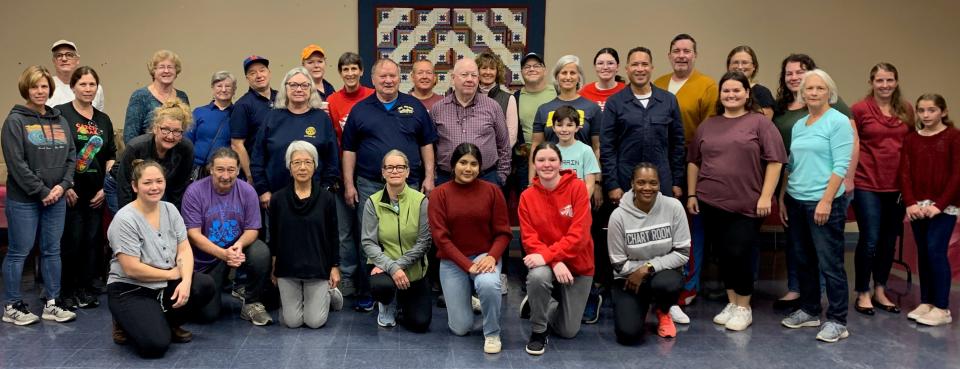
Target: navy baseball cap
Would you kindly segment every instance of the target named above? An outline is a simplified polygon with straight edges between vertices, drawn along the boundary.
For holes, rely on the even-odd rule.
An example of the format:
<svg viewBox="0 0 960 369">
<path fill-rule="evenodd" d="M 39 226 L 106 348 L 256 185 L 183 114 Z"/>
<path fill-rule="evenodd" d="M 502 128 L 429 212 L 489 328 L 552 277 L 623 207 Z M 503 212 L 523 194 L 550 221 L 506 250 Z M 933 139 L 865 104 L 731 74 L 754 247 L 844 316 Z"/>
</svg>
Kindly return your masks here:
<svg viewBox="0 0 960 369">
<path fill-rule="evenodd" d="M 250 66 L 254 63 L 261 63 L 268 68 L 269 64 L 269 60 L 261 56 L 255 55 L 251 55 L 244 59 L 243 64 L 243 69 L 245 74 Z"/>
</svg>

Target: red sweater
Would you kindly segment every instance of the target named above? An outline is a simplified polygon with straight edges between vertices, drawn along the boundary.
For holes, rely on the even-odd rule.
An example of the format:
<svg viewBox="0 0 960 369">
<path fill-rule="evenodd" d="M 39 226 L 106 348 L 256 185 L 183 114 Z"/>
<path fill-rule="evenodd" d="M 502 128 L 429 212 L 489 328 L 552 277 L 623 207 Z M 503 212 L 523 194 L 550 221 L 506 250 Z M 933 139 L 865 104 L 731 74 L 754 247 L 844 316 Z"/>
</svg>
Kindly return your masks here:
<svg viewBox="0 0 960 369">
<path fill-rule="evenodd" d="M 910 130 L 909 123 L 903 122 L 895 116 L 889 117 L 884 115 L 872 97 L 868 97 L 850 107 L 860 141 L 859 161 L 855 173 L 854 181 L 856 189 L 878 192 L 894 192 L 899 191 L 898 180 L 898 171 L 900 160 L 900 155 L 904 137 Z M 907 110 L 913 112 L 908 103 Z"/>
<path fill-rule="evenodd" d="M 349 112 L 356 103 L 374 93 L 376 90 L 360 85 L 357 91 L 349 93 L 342 89 L 329 96 L 327 100 L 329 105 L 328 108 L 329 112 L 337 138 L 341 153 L 342 149 L 341 138 L 344 126 L 347 120 Z"/>
<path fill-rule="evenodd" d="M 900 183 L 905 204 L 909 206 L 923 200 L 932 200 L 939 209 L 943 210 L 949 205 L 960 206 L 960 148 L 960 131 L 949 127 L 943 131 L 933 136 L 922 136 L 916 132 L 909 133 L 905 139 L 901 156 L 900 171 Z"/>
<path fill-rule="evenodd" d="M 428 214 L 433 240 L 436 245 L 439 258 L 452 261 L 467 272 L 474 262 L 468 257 L 477 255 L 485 252 L 499 261 L 512 238 L 512 231 L 510 227 L 505 198 L 498 187 L 488 182 L 477 179 L 468 184 L 459 184 L 452 180 L 434 189 L 430 194 L 428 205 Z"/>
<path fill-rule="evenodd" d="M 572 170 L 562 170 L 560 182 L 552 192 L 541 185 L 539 177 L 535 178 L 532 185 L 521 194 L 518 212 L 520 222 L 523 245 L 527 254 L 540 254 L 550 267 L 562 261 L 575 276 L 592 276 L 594 272 L 594 245 L 590 232 L 592 220 L 590 204 L 585 185 Z"/>
<path fill-rule="evenodd" d="M 606 100 L 611 96 L 626 87 L 625 83 L 621 82 L 617 82 L 614 88 L 604 90 L 600 90 L 596 87 L 596 83 L 590 83 L 581 88 L 579 92 L 580 95 L 587 99 L 597 103 L 602 111 L 604 110 Z"/>
</svg>

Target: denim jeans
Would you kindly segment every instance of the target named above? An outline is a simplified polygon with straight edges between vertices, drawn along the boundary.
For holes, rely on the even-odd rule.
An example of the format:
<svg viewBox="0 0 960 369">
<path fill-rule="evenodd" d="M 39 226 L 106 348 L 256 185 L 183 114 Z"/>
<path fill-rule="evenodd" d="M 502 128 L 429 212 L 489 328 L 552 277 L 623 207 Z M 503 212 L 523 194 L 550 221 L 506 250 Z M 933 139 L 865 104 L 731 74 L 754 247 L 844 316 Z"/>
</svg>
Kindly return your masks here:
<svg viewBox="0 0 960 369">
<path fill-rule="evenodd" d="M 691 256 L 688 263 L 684 267 L 685 280 L 683 289 L 686 291 L 698 291 L 700 286 L 700 276 L 704 260 L 705 239 L 703 222 L 701 215 L 690 215 L 689 220 L 691 235 Z"/>
<path fill-rule="evenodd" d="M 818 201 L 799 201 L 786 194 L 785 203 L 787 208 L 789 227 L 788 236 L 797 249 L 797 267 L 800 291 L 800 308 L 809 315 L 818 316 L 822 311 L 821 300 L 820 275 L 823 274 L 829 304 L 826 319 L 845 325 L 848 308 L 848 289 L 847 278 L 844 266 L 844 227 L 848 202 L 846 197 L 841 195 L 832 202 L 830 214 L 825 225 L 814 224 L 814 214 Z"/>
<path fill-rule="evenodd" d="M 356 227 L 357 221 L 354 210 L 347 206 L 342 191 L 335 194 L 337 211 L 338 225 L 340 264 L 340 271 L 344 280 L 352 280 L 355 272 L 358 268 L 359 263 L 363 265 L 356 236 L 358 231 Z"/>
<path fill-rule="evenodd" d="M 950 239 L 957 220 L 957 216 L 942 213 L 932 218 L 926 218 L 913 221 L 911 224 L 918 250 L 918 264 L 920 283 L 920 303 L 932 304 L 938 308 L 947 309 L 949 305 L 949 297 L 951 282 L 951 269 L 948 257 L 947 258 Z"/>
<path fill-rule="evenodd" d="M 449 260 L 441 260 L 439 274 L 448 313 L 448 326 L 454 334 L 461 336 L 469 334 L 474 324 L 474 316 L 471 304 L 472 291 L 475 290 L 480 300 L 482 313 L 483 333 L 485 337 L 500 336 L 500 319 L 502 299 L 500 273 L 503 261 L 498 261 L 495 272 L 472 275 L 464 271 L 455 263 Z M 476 262 L 485 257 L 486 253 L 467 257 Z"/>
<path fill-rule="evenodd" d="M 892 266 L 895 247 L 897 237 L 901 234 L 904 215 L 904 208 L 899 202 L 900 192 L 874 192 L 856 189 L 853 204 L 859 230 L 859 238 L 855 255 L 855 291 L 860 292 L 869 292 L 871 275 L 875 286 L 885 286 Z"/>
<path fill-rule="evenodd" d="M 117 184 L 115 178 L 109 173 L 107 173 L 104 179 L 104 187 L 105 201 L 107 208 L 111 214 L 115 214 L 119 210 L 118 197 L 118 193 Z"/>
<path fill-rule="evenodd" d="M 20 289 L 24 263 L 32 248 L 39 233 L 40 261 L 41 271 L 43 278 L 46 298 L 55 299 L 59 298 L 61 286 L 61 268 L 60 243 L 63 232 L 66 212 L 66 201 L 63 197 L 57 202 L 49 206 L 43 206 L 41 202 L 19 202 L 7 198 L 5 211 L 8 221 L 8 233 L 9 249 L 3 263 L 2 270 L 5 290 L 4 299 L 7 304 L 12 304 L 23 299 Z"/>
</svg>

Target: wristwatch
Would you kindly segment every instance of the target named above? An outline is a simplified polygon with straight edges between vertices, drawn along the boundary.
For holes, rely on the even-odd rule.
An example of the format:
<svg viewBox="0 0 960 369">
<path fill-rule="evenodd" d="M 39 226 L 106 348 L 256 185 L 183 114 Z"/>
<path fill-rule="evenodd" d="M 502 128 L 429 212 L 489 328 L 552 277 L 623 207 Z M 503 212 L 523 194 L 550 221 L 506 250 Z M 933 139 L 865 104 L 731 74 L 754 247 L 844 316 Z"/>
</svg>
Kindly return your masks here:
<svg viewBox="0 0 960 369">
<path fill-rule="evenodd" d="M 651 274 L 655 272 L 655 268 L 654 267 L 651 263 L 648 262 L 643 265 L 643 266 L 647 268 L 648 268 L 648 273 Z"/>
</svg>

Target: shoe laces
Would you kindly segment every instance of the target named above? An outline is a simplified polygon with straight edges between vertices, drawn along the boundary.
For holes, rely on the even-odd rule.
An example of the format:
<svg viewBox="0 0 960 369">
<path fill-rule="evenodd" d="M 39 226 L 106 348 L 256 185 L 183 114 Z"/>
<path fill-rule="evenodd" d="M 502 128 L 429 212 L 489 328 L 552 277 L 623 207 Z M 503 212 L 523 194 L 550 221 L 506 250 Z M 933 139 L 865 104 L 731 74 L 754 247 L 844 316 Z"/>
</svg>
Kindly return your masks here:
<svg viewBox="0 0 960 369">
<path fill-rule="evenodd" d="M 248 305 L 250 310 L 254 313 L 258 314 L 266 312 L 265 307 L 260 303 L 255 303 Z"/>
<path fill-rule="evenodd" d="M 12 305 L 11 307 L 13 310 L 13 314 L 25 315 L 30 313 L 29 308 L 28 310 L 28 305 L 26 304 L 22 301 L 18 301 L 18 302 Z"/>
</svg>

